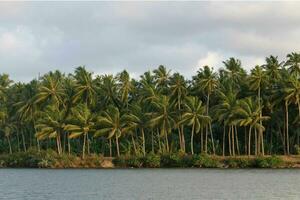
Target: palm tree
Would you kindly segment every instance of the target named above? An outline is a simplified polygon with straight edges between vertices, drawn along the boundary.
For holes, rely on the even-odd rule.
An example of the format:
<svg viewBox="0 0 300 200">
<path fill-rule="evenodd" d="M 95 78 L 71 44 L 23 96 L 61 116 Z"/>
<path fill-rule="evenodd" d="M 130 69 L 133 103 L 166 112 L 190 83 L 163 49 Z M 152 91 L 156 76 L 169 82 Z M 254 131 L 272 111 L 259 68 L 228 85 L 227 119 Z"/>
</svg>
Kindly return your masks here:
<svg viewBox="0 0 300 200">
<path fill-rule="evenodd" d="M 124 115 L 124 120 L 128 127 L 131 127 L 141 131 L 142 136 L 142 140 L 143 152 L 144 157 L 146 154 L 146 147 L 145 142 L 146 144 L 145 137 L 145 130 L 148 126 L 147 122 L 149 119 L 147 115 L 146 114 L 146 108 L 144 105 L 134 104 L 130 107 L 130 112 L 131 113 Z"/>
<path fill-rule="evenodd" d="M 233 123 L 235 119 L 235 111 L 237 104 L 237 92 L 231 88 L 231 83 L 230 86 L 223 85 L 222 92 L 220 89 L 218 92 L 219 101 L 217 105 L 213 107 L 214 113 L 214 115 L 217 120 L 218 121 L 223 124 L 223 155 L 224 157 L 225 153 L 225 141 L 226 127 L 228 127 L 228 139 L 229 155 L 235 155 L 235 143 L 236 141 L 236 146 L 238 151 L 238 139 L 236 129 L 234 128 L 235 124 Z"/>
<path fill-rule="evenodd" d="M 196 97 L 189 96 L 188 98 L 187 96 L 184 106 L 184 113 L 182 117 L 182 121 L 179 123 L 183 123 L 189 126 L 192 126 L 191 139 L 191 153 L 194 154 L 193 142 L 194 134 L 195 133 L 199 133 L 200 129 L 207 126 L 210 123 L 211 119 L 207 114 L 206 116 L 206 110 L 205 106 L 202 105 L 202 101 L 200 100 Z"/>
<path fill-rule="evenodd" d="M 103 135 L 108 135 L 108 139 L 110 139 L 113 137 L 115 137 L 117 156 L 120 156 L 119 139 L 122 135 L 123 134 L 127 133 L 132 127 L 128 126 L 127 125 L 124 115 L 122 115 L 117 107 L 113 106 L 109 106 L 106 111 L 104 111 L 102 115 L 98 119 L 99 125 L 100 123 L 101 128 L 95 132 L 94 137 L 97 137 Z"/>
<path fill-rule="evenodd" d="M 187 94 L 187 85 L 185 80 L 183 76 L 178 73 L 175 73 L 170 79 L 171 101 L 174 102 L 173 104 L 178 113 L 178 121 L 181 121 L 182 111 L 182 107 L 183 101 Z M 185 146 L 184 129 L 183 125 L 180 125 L 179 127 L 178 125 L 179 141 L 181 151 L 185 152 Z"/>
<path fill-rule="evenodd" d="M 40 84 L 39 90 L 35 98 L 35 99 L 34 103 L 38 104 L 39 103 L 43 103 L 48 102 L 52 104 L 54 104 L 58 107 L 60 107 L 60 105 L 63 105 L 63 99 L 65 94 L 60 80 L 56 78 L 52 75 L 50 74 L 48 74 L 44 76 L 43 81 L 41 86 Z"/>
<path fill-rule="evenodd" d="M 251 74 L 249 78 L 249 88 L 252 90 L 257 91 L 258 100 L 258 104 L 259 108 L 261 108 L 262 101 L 261 94 L 261 90 L 262 86 L 266 85 L 267 80 L 267 76 L 266 74 L 260 66 L 255 66 L 255 68 L 251 70 Z M 259 138 L 263 140 L 263 134 L 262 130 L 259 130 Z M 262 146 L 262 155 L 264 155 L 264 146 Z M 262 116 L 262 109 L 259 110 L 261 111 L 260 116 Z M 260 119 L 260 123 L 262 127 L 262 122 Z M 259 141 L 259 143 L 262 142 L 263 144 L 263 141 Z"/>
<path fill-rule="evenodd" d="M 85 67 L 83 67 L 81 66 L 76 68 L 74 77 L 76 81 L 76 85 L 75 87 L 76 93 L 74 97 L 74 102 L 77 102 L 81 100 L 88 106 L 90 106 L 94 104 L 95 100 L 96 89 L 94 84 L 93 83 L 92 73 L 86 71 Z"/>
<path fill-rule="evenodd" d="M 249 126 L 248 145 L 248 155 L 251 155 L 251 137 L 252 129 L 256 131 L 263 130 L 264 132 L 264 128 L 260 122 L 269 119 L 269 117 L 265 116 L 261 116 L 261 111 L 262 107 L 259 106 L 259 104 L 248 97 L 248 98 L 239 101 L 235 111 L 237 117 L 234 121 L 234 123 L 238 124 L 241 126 Z M 257 154 L 257 140 L 255 141 L 256 147 L 256 156 Z M 262 142 L 261 144 L 263 150 L 264 143 Z M 263 137 L 261 134 L 259 137 Z M 263 141 L 262 138 L 261 141 Z"/>
<path fill-rule="evenodd" d="M 96 124 L 95 125 L 96 116 L 93 114 L 91 112 L 86 104 L 79 104 L 79 105 L 72 109 L 72 117 L 70 118 L 68 123 L 64 126 L 64 130 L 70 133 L 69 136 L 70 139 L 77 138 L 81 136 L 83 137 L 82 156 L 84 159 L 85 157 L 86 150 L 87 148 L 89 154 L 89 148 L 90 150 L 89 143 L 89 139 L 88 134 L 96 132 L 95 128 Z"/>
<path fill-rule="evenodd" d="M 66 110 L 57 108 L 55 105 L 48 105 L 45 110 L 40 113 L 40 117 L 38 121 L 37 122 L 36 127 L 37 133 L 35 134 L 38 140 L 43 140 L 47 138 L 51 139 L 52 138 L 56 138 L 57 151 L 59 155 L 63 153 L 61 142 L 61 136 L 62 136 L 64 132 L 65 120 L 64 115 L 65 117 L 65 111 Z"/>
<path fill-rule="evenodd" d="M 133 88 L 130 77 L 127 71 L 125 70 L 123 71 L 117 75 L 117 78 L 119 82 L 118 87 L 119 85 L 119 91 L 121 99 L 121 100 L 127 109 L 128 107 L 128 100 L 129 94 L 133 89 Z"/>
<path fill-rule="evenodd" d="M 153 117 L 149 122 L 150 127 L 158 127 L 160 130 L 160 135 L 165 137 L 166 147 L 166 151 L 168 152 L 170 151 L 169 146 L 168 136 L 171 132 L 172 128 L 175 127 L 174 112 L 171 108 L 170 101 L 169 97 L 162 95 L 164 96 L 160 96 L 158 100 L 154 100 L 151 104 L 155 107 L 154 108 L 153 112 L 148 114 L 152 114 Z"/>
<path fill-rule="evenodd" d="M 288 60 L 286 61 L 285 66 L 288 66 L 289 71 L 291 74 L 296 76 L 297 78 L 300 74 L 300 54 L 295 52 L 293 52 L 287 55 Z"/>
<path fill-rule="evenodd" d="M 196 82 L 196 88 L 199 88 L 199 90 L 204 92 L 205 94 L 206 92 L 206 115 L 209 115 L 210 98 L 211 94 L 215 91 L 218 85 L 217 76 L 217 74 L 213 72 L 213 69 L 207 66 L 204 66 L 202 70 L 201 68 L 197 73 L 197 77 L 194 78 Z M 207 139 L 208 131 L 208 127 L 206 127 L 206 137 Z M 207 149 L 207 143 L 205 149 L 206 151 Z M 212 133 L 210 130 L 210 134 L 212 135 Z"/>
<path fill-rule="evenodd" d="M 263 65 L 263 67 L 266 71 L 266 75 L 268 76 L 269 80 L 271 83 L 275 83 L 277 81 L 281 78 L 280 71 L 284 63 L 285 62 L 279 62 L 277 56 L 275 57 L 271 55 L 271 56 L 266 58 L 266 64 Z"/>
<path fill-rule="evenodd" d="M 165 95 L 167 92 L 167 91 L 169 84 L 170 71 L 169 71 L 162 65 L 161 64 L 158 68 L 153 71 L 156 84 L 156 86 L 161 93 Z"/>
</svg>

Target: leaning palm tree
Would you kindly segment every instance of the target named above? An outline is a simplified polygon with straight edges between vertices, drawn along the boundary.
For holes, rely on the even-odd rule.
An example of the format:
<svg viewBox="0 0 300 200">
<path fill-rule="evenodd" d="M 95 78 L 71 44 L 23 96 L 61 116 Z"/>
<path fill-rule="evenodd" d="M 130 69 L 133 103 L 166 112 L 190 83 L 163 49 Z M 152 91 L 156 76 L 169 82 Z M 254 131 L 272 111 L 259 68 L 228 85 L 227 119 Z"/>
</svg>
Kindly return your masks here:
<svg viewBox="0 0 300 200">
<path fill-rule="evenodd" d="M 95 125 L 96 116 L 93 114 L 91 112 L 86 104 L 79 104 L 79 105 L 72 109 L 72 114 L 67 123 L 64 127 L 64 130 L 70 133 L 69 136 L 70 139 L 77 138 L 81 136 L 83 137 L 82 156 L 84 158 L 85 158 L 86 150 L 87 149 L 89 154 L 90 145 L 89 147 L 89 137 L 88 135 L 95 132 L 95 128 L 96 124 Z"/>
<path fill-rule="evenodd" d="M 179 123 L 183 123 L 189 126 L 192 126 L 191 137 L 191 153 L 194 154 L 193 142 L 194 134 L 194 133 L 198 134 L 201 128 L 208 126 L 211 121 L 211 118 L 206 114 L 206 110 L 205 106 L 202 105 L 202 101 L 200 100 L 196 97 L 189 96 L 188 98 L 187 96 L 184 106 L 184 113 L 182 116 L 182 121 Z M 212 143 L 213 141 L 213 136 L 212 138 Z"/>
<path fill-rule="evenodd" d="M 115 137 L 117 156 L 120 156 L 119 139 L 122 135 L 128 132 L 132 127 L 128 126 L 127 125 L 124 115 L 122 115 L 117 107 L 111 105 L 102 114 L 98 119 L 99 124 L 101 128 L 95 132 L 94 137 L 102 136 L 103 135 L 107 135 L 107 138 L 110 139 L 114 137 Z"/>
</svg>

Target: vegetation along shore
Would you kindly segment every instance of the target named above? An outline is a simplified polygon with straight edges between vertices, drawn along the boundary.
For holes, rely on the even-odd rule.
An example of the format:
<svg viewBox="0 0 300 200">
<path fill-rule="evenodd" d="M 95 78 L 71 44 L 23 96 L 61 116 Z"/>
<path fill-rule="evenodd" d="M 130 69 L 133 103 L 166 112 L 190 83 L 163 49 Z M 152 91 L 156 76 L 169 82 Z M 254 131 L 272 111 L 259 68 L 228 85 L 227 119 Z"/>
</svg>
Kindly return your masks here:
<svg viewBox="0 0 300 200">
<path fill-rule="evenodd" d="M 289 53 L 284 61 L 280 61 L 276 56 L 270 56 L 265 59 L 265 64 L 255 66 L 248 72 L 244 69 L 241 60 L 234 58 L 225 59 L 222 68 L 216 71 L 210 66 L 202 66 L 189 81 L 181 74 L 172 72 L 162 65 L 155 70 L 146 72 L 136 79 L 131 78 L 126 70 L 115 75 L 94 75 L 82 66 L 76 68 L 73 74 L 64 74 L 59 71 L 53 71 L 27 83 L 13 82 L 7 74 L 0 74 L 0 167 L 43 167 L 56 168 L 89 167 L 93 168 L 104 167 L 259 167 L 298 167 L 300 150 L 299 142 L 300 122 L 300 53 Z"/>
</svg>

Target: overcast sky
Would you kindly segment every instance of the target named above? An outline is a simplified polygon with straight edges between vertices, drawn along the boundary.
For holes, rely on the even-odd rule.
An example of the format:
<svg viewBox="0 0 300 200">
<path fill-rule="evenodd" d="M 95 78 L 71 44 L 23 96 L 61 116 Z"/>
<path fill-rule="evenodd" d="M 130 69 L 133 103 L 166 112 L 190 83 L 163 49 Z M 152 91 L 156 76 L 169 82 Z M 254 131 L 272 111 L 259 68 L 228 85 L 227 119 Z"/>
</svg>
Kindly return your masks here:
<svg viewBox="0 0 300 200">
<path fill-rule="evenodd" d="M 189 77 L 200 67 L 207 64 L 217 69 L 222 67 L 222 61 L 230 57 L 236 57 L 242 60 L 243 66 L 248 69 L 264 62 L 264 57 L 271 54 L 276 55 L 283 59 L 287 53 L 300 50 L 300 3 L 272 2 L 255 2 L 251 3 L 237 2 L 108 2 L 20 2 L 8 3 L 0 2 L 0 73 L 9 73 L 12 79 L 16 81 L 27 81 L 51 70 L 59 69 L 67 73 L 72 72 L 76 66 L 84 65 L 96 74 L 113 73 L 126 69 L 135 77 L 147 70 L 156 68 L 159 64 L 163 64 L 174 72 L 179 72 Z"/>
</svg>

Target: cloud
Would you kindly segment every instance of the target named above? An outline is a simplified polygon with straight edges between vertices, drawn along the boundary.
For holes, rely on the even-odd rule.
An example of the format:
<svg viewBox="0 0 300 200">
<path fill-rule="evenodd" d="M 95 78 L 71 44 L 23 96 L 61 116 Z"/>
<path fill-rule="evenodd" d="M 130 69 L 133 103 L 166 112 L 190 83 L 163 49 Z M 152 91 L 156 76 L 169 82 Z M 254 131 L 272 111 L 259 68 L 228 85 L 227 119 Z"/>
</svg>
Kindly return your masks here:
<svg viewBox="0 0 300 200">
<path fill-rule="evenodd" d="M 284 60 L 286 54 L 292 51 L 299 51 L 300 17 L 300 2 L 0 2 L 0 72 L 9 73 L 14 80 L 27 81 L 35 77 L 40 73 L 45 73 L 50 70 L 59 69 L 66 73 L 72 72 L 78 65 L 84 65 L 96 74 L 109 73 L 116 73 L 126 68 L 134 77 L 163 63 L 174 72 L 179 72 L 189 77 L 196 72 L 198 68 L 204 65 L 210 65 L 217 69 L 223 66 L 222 61 L 230 57 L 236 57 L 242 60 L 243 66 L 249 70 L 253 65 L 264 63 L 264 57 L 274 53 Z"/>
</svg>

